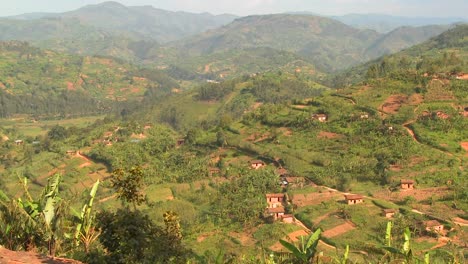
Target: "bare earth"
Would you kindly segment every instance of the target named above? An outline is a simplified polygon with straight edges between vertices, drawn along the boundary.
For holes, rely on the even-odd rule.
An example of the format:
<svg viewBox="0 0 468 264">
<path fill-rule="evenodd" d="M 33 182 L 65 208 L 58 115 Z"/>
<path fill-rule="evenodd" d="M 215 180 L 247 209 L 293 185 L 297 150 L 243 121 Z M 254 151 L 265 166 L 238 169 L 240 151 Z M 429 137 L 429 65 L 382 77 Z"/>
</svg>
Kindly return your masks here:
<svg viewBox="0 0 468 264">
<path fill-rule="evenodd" d="M 403 95 L 393 95 L 389 97 L 388 97 L 386 101 L 380 107 L 382 111 L 389 114 L 393 114 L 397 113 L 403 103 L 408 99 L 407 96 Z"/>
<path fill-rule="evenodd" d="M 0 246 L 0 264 L 41 264 L 45 263 L 52 264 L 80 264 L 83 263 L 75 260 L 59 258 L 54 258 L 43 256 L 39 254 L 32 252 L 19 252 L 11 251 Z"/>
<path fill-rule="evenodd" d="M 346 222 L 346 223 L 339 225 L 331 229 L 324 231 L 322 235 L 325 237 L 330 238 L 343 234 L 356 228 L 355 225 L 349 222 Z"/>
</svg>

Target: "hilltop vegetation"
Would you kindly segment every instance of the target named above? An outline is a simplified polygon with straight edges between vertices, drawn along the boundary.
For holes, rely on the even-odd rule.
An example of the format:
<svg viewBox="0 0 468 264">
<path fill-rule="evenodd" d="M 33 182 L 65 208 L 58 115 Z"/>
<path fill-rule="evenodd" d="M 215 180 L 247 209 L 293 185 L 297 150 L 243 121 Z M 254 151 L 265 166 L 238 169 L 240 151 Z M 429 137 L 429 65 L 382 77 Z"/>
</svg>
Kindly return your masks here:
<svg viewBox="0 0 468 264">
<path fill-rule="evenodd" d="M 243 74 L 261 71 L 275 70 L 279 67 L 290 72 L 297 70 L 324 73 L 334 72 L 408 47 L 422 42 L 440 33 L 450 26 L 402 27 L 385 34 L 379 33 L 373 30 L 354 28 L 331 18 L 299 14 L 282 14 L 250 16 L 236 19 L 231 15 L 194 14 L 181 12 L 171 12 L 148 7 L 128 7 L 112 1 L 100 4 L 87 6 L 77 10 L 59 14 L 33 14 L 0 20 L 0 40 L 26 40 L 37 46 L 58 51 L 83 55 L 97 55 L 117 57 L 135 63 L 141 63 L 166 69 L 180 77 L 196 79 L 221 79 L 239 76 Z"/>
<path fill-rule="evenodd" d="M 70 78 L 86 76 L 89 82 L 72 82 L 85 97 L 113 101 L 123 98 L 129 100 L 124 109 L 88 125 L 71 126 L 65 122 L 38 124 L 37 133 L 32 133 L 30 126 L 2 122 L 0 149 L 0 243 L 14 249 L 36 248 L 40 252 L 77 258 L 90 263 L 260 263 L 318 262 L 333 263 L 336 258 L 342 263 L 418 263 L 429 258 L 432 263 L 464 263 L 466 256 L 468 196 L 467 175 L 468 149 L 467 26 L 459 26 L 422 44 L 359 66 L 334 77 L 335 84 L 345 84 L 334 90 L 317 82 L 315 68 L 286 51 L 263 60 L 276 70 L 247 74 L 224 80 L 212 80 L 196 83 L 199 77 L 188 71 L 195 63 L 191 61 L 166 69 L 174 77 L 179 76 L 184 87 L 169 93 L 178 83 L 159 71 L 139 68 L 118 60 L 100 57 L 81 57 L 34 49 L 22 43 L 7 43 L 2 46 L 3 91 L 19 98 L 25 94 L 47 95 L 51 86 L 57 98 L 66 98 L 68 86 L 60 86 Z M 243 61 L 242 53 L 235 49 L 222 52 L 242 61 L 238 64 L 224 59 L 210 66 L 217 75 L 233 65 L 244 65 L 235 72 L 247 72 L 253 69 L 266 70 Z M 266 194 L 273 194 L 286 200 L 268 213 Z M 347 204 L 343 196 L 356 193 L 364 203 Z M 275 221 L 274 210 L 283 211 L 293 223 Z M 243 18 L 233 23 L 252 20 L 263 25 L 262 19 L 277 19 L 272 16 Z M 445 230 L 437 231 L 427 227 L 429 220 L 438 220 Z M 413 182 L 415 189 L 401 189 L 401 180 Z M 310 235 L 308 244 L 297 245 L 300 235 Z M 275 52 L 275 48 L 245 49 L 250 52 Z M 382 209 L 393 209 L 396 215 L 386 219 Z M 142 88 L 136 94 L 129 92 L 126 87 Z M 285 65 L 276 61 L 276 56 L 291 62 Z M 201 69 L 205 78 L 216 77 Z M 56 215 L 50 218 L 52 204 Z"/>
<path fill-rule="evenodd" d="M 169 93 L 172 88 L 177 88 L 178 84 L 169 77 L 156 70 L 142 69 L 119 60 L 102 57 L 82 57 L 41 50 L 30 46 L 26 43 L 20 42 L 4 42 L 0 44 L 1 71 L 0 75 L 1 117 L 7 117 L 13 114 L 24 113 L 38 115 L 78 115 L 107 112 L 116 101 L 141 100 L 144 95 Z"/>
<path fill-rule="evenodd" d="M 173 12 L 154 8 L 150 6 L 126 6 L 116 2 L 109 1 L 94 5 L 89 5 L 76 10 L 63 13 L 36 14 L 32 14 L 16 17 L 9 18 L 12 19 L 28 20 L 37 23 L 48 19 L 36 20 L 39 18 L 58 18 L 63 21 L 78 20 L 82 25 L 112 32 L 126 33 L 153 40 L 162 43 L 176 40 L 186 36 L 193 35 L 231 22 L 236 17 L 232 15 L 212 15 L 208 13 L 197 14 L 184 12 Z"/>
</svg>

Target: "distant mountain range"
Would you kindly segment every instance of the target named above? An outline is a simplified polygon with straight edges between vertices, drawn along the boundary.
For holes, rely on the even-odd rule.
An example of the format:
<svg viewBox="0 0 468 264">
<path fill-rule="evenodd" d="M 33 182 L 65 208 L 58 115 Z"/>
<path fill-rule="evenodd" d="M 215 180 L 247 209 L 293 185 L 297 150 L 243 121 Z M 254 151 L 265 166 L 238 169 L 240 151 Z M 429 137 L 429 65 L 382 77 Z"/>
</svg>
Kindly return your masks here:
<svg viewBox="0 0 468 264">
<path fill-rule="evenodd" d="M 364 19 L 365 15 L 340 16 L 335 19 L 307 14 L 290 14 L 258 15 L 239 18 L 233 15 L 213 15 L 206 13 L 198 14 L 167 11 L 148 6 L 128 7 L 116 2 L 106 2 L 100 4 L 86 6 L 77 10 L 63 13 L 35 13 L 0 19 L 0 40 L 18 40 L 27 41 L 42 48 L 83 55 L 100 55 L 116 57 L 133 62 L 154 65 L 164 69 L 169 69 L 177 76 L 186 76 L 195 74 L 214 77 L 223 77 L 279 68 L 292 70 L 300 65 L 306 65 L 307 70 L 315 73 L 337 71 L 420 43 L 449 29 L 453 25 L 434 25 L 418 27 L 400 27 L 384 34 L 371 29 L 362 29 L 351 26 L 337 20 L 346 18 L 351 25 L 355 21 L 368 21 L 369 25 L 380 19 L 413 24 L 438 21 L 436 19 L 414 20 L 397 19 L 390 16 L 370 15 L 368 20 Z M 457 19 L 441 19 L 440 22 L 451 22 Z"/>
<path fill-rule="evenodd" d="M 468 22 L 468 18 L 450 17 L 411 17 L 395 16 L 379 14 L 348 14 L 341 16 L 331 16 L 331 18 L 338 20 L 348 25 L 359 28 L 368 29 L 373 29 L 379 32 L 385 33 L 393 30 L 399 27 L 408 26 L 417 27 L 431 25 L 448 25 L 450 24 Z"/>
<path fill-rule="evenodd" d="M 415 27 L 402 27 L 386 34 L 381 34 L 373 30 L 363 29 L 357 29 L 330 18 L 309 15 L 278 14 L 274 15 L 249 16 L 237 19 L 228 25 L 187 38 L 174 44 L 186 57 L 197 56 L 220 53 L 232 50 L 257 47 L 267 47 L 279 50 L 283 50 L 294 53 L 315 65 L 324 72 L 339 70 L 386 54 L 390 54 L 422 42 L 449 29 L 451 25 Z"/>
<path fill-rule="evenodd" d="M 150 38 L 155 41 L 163 43 L 179 39 L 183 37 L 195 34 L 230 23 L 236 16 L 227 14 L 221 15 L 214 15 L 207 13 L 198 14 L 185 12 L 175 12 L 154 8 L 150 6 L 126 6 L 116 2 L 106 2 L 96 5 L 89 5 L 73 11 L 62 13 L 33 13 L 10 17 L 12 19 L 17 19 L 26 20 L 48 18 L 77 19 L 82 25 L 95 27 L 116 32 L 123 32 L 135 34 L 141 37 Z"/>
</svg>

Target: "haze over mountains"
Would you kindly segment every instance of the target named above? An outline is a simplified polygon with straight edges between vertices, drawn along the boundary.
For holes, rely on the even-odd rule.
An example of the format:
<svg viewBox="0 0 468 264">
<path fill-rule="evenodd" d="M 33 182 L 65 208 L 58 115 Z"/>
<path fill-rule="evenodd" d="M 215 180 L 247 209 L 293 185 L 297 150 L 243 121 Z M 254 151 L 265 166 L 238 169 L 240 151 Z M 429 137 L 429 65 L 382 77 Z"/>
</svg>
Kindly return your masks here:
<svg viewBox="0 0 468 264">
<path fill-rule="evenodd" d="M 147 6 L 125 6 L 116 2 L 106 2 L 100 4 L 86 6 L 77 10 L 63 13 L 33 13 L 0 19 L 0 40 L 20 40 L 27 41 L 42 48 L 83 55 L 100 55 L 118 57 L 132 62 L 156 65 L 162 68 L 172 68 L 175 64 L 179 69 L 197 74 L 207 74 L 213 77 L 221 77 L 271 69 L 269 66 L 291 68 L 291 63 L 298 60 L 321 72 L 334 72 L 386 54 L 390 54 L 424 41 L 449 29 L 452 25 L 425 25 L 433 22 L 448 23 L 458 21 L 458 18 L 438 19 L 404 19 L 390 16 L 366 15 L 353 15 L 330 18 L 307 14 L 291 14 L 257 15 L 238 18 L 233 15 L 212 15 L 208 13 L 199 14 L 167 11 Z M 363 29 L 369 25 L 375 25 L 379 20 L 388 22 L 389 26 L 385 30 L 401 25 L 424 25 L 419 27 L 406 26 L 397 28 L 387 33 L 380 33 L 371 29 Z M 360 26 L 360 29 L 345 24 Z M 257 58 L 255 62 L 247 58 Z"/>
</svg>

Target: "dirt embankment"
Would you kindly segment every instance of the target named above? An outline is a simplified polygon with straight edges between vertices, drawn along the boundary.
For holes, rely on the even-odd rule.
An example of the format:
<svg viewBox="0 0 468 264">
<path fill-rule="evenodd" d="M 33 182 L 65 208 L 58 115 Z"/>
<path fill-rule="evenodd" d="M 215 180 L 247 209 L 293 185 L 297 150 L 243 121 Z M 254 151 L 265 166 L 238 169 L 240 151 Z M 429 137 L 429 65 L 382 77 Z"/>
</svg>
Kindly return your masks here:
<svg viewBox="0 0 468 264">
<path fill-rule="evenodd" d="M 404 102 L 405 103 L 408 99 L 409 98 L 405 95 L 391 95 L 393 96 L 389 96 L 386 100 L 380 107 L 381 111 L 382 111 L 388 114 L 395 114 L 398 112 Z"/>
<path fill-rule="evenodd" d="M 47 257 L 34 252 L 21 252 L 11 251 L 5 248 L 0 247 L 0 264 L 41 264 L 45 263 L 50 264 L 81 264 L 83 263 L 75 260 L 60 258 Z"/>
</svg>

